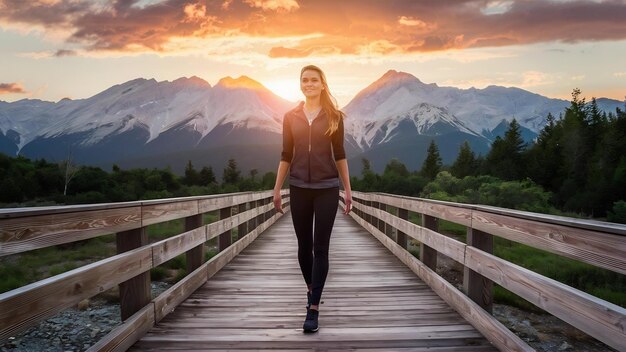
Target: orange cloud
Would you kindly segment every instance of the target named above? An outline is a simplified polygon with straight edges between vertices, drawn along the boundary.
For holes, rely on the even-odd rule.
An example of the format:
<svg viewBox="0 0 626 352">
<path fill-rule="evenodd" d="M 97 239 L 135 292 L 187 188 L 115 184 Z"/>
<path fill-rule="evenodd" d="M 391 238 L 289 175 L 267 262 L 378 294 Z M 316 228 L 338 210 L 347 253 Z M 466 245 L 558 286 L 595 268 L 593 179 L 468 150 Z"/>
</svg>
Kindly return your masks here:
<svg viewBox="0 0 626 352">
<path fill-rule="evenodd" d="M 293 11 L 299 9 L 300 6 L 296 0 L 242 0 L 246 3 L 251 6 L 256 8 L 260 8 L 264 10 L 279 11 Z"/>
<path fill-rule="evenodd" d="M 294 0 L 168 0 L 141 6 L 138 0 L 116 1 L 109 5 L 88 0 L 42 0 L 38 1 L 0 0 L 0 23 L 4 25 L 34 25 L 49 29 L 62 29 L 72 33 L 67 39 L 80 54 L 86 51 L 149 52 L 166 52 L 173 41 L 187 40 L 192 44 L 203 38 L 215 38 L 234 34 L 254 38 L 290 38 L 316 35 L 314 39 L 306 39 L 295 43 L 281 42 L 266 50 L 267 56 L 289 58 L 311 56 L 403 53 L 428 52 L 479 47 L 495 47 L 557 41 L 571 43 L 585 41 L 626 40 L 626 3 L 622 1 L 600 1 L 590 0 L 568 1 L 488 1 L 482 0 L 434 1 L 394 0 L 389 2 L 352 0 L 337 1 L 333 0 L 300 1 Z"/>
<path fill-rule="evenodd" d="M 23 88 L 22 86 L 16 83 L 0 83 L 0 94 L 8 94 L 12 93 L 15 94 L 23 94 L 27 93 Z"/>
</svg>

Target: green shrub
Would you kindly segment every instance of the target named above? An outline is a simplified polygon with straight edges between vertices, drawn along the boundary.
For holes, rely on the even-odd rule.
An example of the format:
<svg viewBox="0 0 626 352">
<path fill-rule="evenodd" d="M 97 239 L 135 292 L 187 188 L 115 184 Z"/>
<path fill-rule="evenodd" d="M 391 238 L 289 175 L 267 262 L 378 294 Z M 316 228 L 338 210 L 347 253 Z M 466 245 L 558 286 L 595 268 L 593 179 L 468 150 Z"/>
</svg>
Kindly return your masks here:
<svg viewBox="0 0 626 352">
<path fill-rule="evenodd" d="M 607 216 L 607 220 L 611 222 L 626 224 L 626 201 L 622 200 L 621 200 L 614 203 L 613 206 L 612 210 L 608 212 Z"/>
<path fill-rule="evenodd" d="M 167 269 L 163 267 L 159 266 L 155 267 L 150 270 L 150 277 L 152 281 L 161 281 L 167 277 Z"/>
</svg>

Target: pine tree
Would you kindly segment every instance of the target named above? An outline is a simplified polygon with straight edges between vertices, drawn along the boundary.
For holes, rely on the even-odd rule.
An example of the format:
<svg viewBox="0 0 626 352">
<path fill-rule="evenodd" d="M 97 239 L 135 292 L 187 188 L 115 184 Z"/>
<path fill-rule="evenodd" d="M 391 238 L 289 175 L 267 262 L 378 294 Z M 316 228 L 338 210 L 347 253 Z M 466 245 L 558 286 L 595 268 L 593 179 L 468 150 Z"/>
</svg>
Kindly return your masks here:
<svg viewBox="0 0 626 352">
<path fill-rule="evenodd" d="M 240 173 L 241 175 L 240 169 L 239 171 L 236 161 L 232 158 L 228 160 L 228 164 L 226 168 L 224 170 L 223 176 L 223 180 L 224 184 L 228 184 L 235 185 L 239 182 L 241 178 Z"/>
<path fill-rule="evenodd" d="M 193 185 L 198 185 L 199 183 L 199 176 L 192 163 L 189 159 L 188 162 L 184 172 L 184 175 L 183 184 L 190 186 Z"/>
<path fill-rule="evenodd" d="M 491 149 L 486 159 L 488 173 L 493 176 L 506 180 L 513 180 L 522 179 L 526 173 L 526 166 L 524 162 L 523 152 L 527 146 L 521 137 L 520 126 L 514 118 L 510 123 L 509 127 L 505 133 L 504 138 L 496 137 Z"/>
<path fill-rule="evenodd" d="M 427 152 L 427 156 L 423 164 L 420 172 L 422 176 L 429 180 L 434 180 L 437 175 L 441 170 L 442 164 L 442 160 L 440 156 L 438 148 L 433 139 L 428 148 Z"/>
<path fill-rule="evenodd" d="M 205 186 L 207 186 L 216 183 L 216 180 L 212 167 L 210 167 L 204 166 L 201 170 L 199 174 L 199 177 L 200 185 Z"/>
<path fill-rule="evenodd" d="M 363 158 L 361 159 L 362 163 L 362 170 L 361 175 L 364 176 L 372 172 L 371 169 L 371 165 L 370 161 L 367 158 Z"/>
<path fill-rule="evenodd" d="M 520 155 L 526 149 L 526 144 L 523 140 L 521 136 L 521 128 L 518 122 L 514 118 L 509 125 L 508 129 L 505 133 L 504 140 L 510 152 L 514 153 L 516 155 Z"/>
<path fill-rule="evenodd" d="M 559 143 L 562 130 L 561 123 L 556 121 L 553 115 L 548 113 L 546 120 L 546 124 L 539 134 L 534 144 L 525 152 L 527 162 L 528 177 L 548 190 L 553 192 L 558 190 L 563 179 L 563 175 L 558 172 L 562 169 L 562 147 Z"/>
<path fill-rule="evenodd" d="M 458 156 L 451 168 L 451 173 L 458 178 L 463 178 L 466 176 L 474 175 L 476 173 L 477 165 L 475 155 L 471 149 L 467 140 L 461 145 Z"/>
</svg>

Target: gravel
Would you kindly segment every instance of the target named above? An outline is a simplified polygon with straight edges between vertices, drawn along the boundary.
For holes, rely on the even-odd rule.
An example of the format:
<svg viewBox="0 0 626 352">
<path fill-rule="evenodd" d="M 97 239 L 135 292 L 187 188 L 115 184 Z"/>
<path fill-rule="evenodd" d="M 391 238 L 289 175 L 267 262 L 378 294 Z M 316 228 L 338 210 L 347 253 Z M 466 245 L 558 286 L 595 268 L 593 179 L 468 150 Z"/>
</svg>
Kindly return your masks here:
<svg viewBox="0 0 626 352">
<path fill-rule="evenodd" d="M 69 308 L 16 336 L 10 337 L 4 344 L 0 345 L 0 352 L 30 352 L 34 351 L 49 352 L 84 351 L 101 339 L 113 329 L 121 323 L 119 303 L 111 303 L 107 300 L 100 298 L 96 298 L 91 300 L 82 302 L 76 307 Z M 167 289 L 170 285 L 165 283 L 152 282 L 152 293 L 154 297 Z"/>
</svg>

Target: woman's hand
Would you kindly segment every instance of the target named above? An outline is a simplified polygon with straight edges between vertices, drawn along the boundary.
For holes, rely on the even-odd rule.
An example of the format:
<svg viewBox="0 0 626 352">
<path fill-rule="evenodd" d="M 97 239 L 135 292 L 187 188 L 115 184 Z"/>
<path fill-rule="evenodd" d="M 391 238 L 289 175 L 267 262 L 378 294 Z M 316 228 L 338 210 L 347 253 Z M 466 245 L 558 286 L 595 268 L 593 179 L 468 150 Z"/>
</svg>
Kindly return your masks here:
<svg viewBox="0 0 626 352">
<path fill-rule="evenodd" d="M 277 212 L 284 214 L 284 212 L 282 208 L 282 195 L 281 197 L 280 189 L 276 190 L 274 190 L 274 194 L 273 199 L 274 206 Z"/>
<path fill-rule="evenodd" d="M 352 199 L 351 192 L 345 192 L 345 198 L 344 196 L 345 204 L 345 208 L 343 213 L 347 215 L 348 214 L 349 214 L 352 208 Z"/>
</svg>

